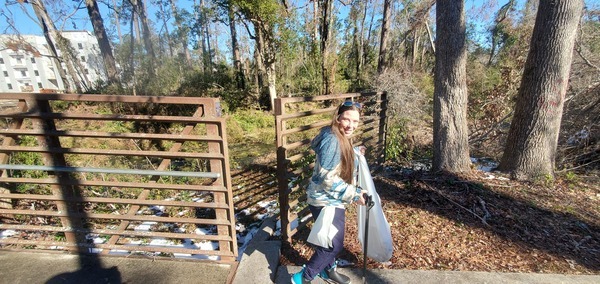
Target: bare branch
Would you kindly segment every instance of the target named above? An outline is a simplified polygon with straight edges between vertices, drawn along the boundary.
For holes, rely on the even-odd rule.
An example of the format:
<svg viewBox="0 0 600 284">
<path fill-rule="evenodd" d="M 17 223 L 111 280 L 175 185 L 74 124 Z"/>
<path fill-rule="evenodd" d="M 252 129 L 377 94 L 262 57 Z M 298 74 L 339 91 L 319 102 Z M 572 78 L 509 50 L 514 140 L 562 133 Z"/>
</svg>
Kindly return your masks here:
<svg viewBox="0 0 600 284">
<path fill-rule="evenodd" d="M 595 65 L 583 54 L 581 44 L 578 42 L 575 49 L 577 52 L 577 53 L 589 67 L 591 67 L 597 70 L 598 71 L 600 71 L 600 67 L 599 67 Z"/>
</svg>

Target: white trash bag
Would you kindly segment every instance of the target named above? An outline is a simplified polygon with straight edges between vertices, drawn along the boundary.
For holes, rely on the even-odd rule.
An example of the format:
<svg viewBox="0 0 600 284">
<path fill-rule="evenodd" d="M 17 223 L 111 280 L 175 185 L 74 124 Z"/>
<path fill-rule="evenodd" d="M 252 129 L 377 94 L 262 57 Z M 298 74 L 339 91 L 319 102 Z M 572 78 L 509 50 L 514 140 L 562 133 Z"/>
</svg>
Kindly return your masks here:
<svg viewBox="0 0 600 284">
<path fill-rule="evenodd" d="M 318 246 L 326 248 L 332 248 L 332 240 L 339 230 L 332 224 L 334 219 L 335 211 L 335 206 L 325 206 L 321 211 L 317 219 L 314 224 L 308 237 L 307 241 Z"/>
<path fill-rule="evenodd" d="M 393 252 L 393 245 L 390 226 L 382 210 L 380 198 L 376 191 L 368 165 L 363 155 L 357 155 L 359 159 L 358 185 L 368 192 L 368 195 L 371 195 L 374 205 L 370 210 L 369 220 L 367 256 L 368 257 L 378 262 L 386 262 L 391 259 Z M 364 241 L 367 206 L 359 206 L 358 211 L 358 239 L 364 249 Z"/>
</svg>

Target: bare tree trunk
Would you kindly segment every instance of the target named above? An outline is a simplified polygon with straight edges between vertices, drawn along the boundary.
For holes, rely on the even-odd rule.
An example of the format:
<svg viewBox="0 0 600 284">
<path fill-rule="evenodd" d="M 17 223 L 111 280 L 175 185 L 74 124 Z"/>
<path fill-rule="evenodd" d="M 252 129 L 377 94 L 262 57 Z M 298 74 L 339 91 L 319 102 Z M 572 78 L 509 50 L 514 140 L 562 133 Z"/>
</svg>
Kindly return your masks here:
<svg viewBox="0 0 600 284">
<path fill-rule="evenodd" d="M 262 96 L 265 84 L 264 79 L 266 71 L 264 64 L 264 36 L 262 31 L 260 27 L 255 23 L 255 44 L 256 42 L 255 50 L 256 72 L 257 92 L 259 95 L 259 97 Z"/>
<path fill-rule="evenodd" d="M 233 61 L 236 72 L 236 81 L 238 89 L 243 90 L 246 88 L 245 78 L 242 66 L 239 47 L 237 37 L 237 32 L 235 18 L 234 9 L 230 3 L 228 3 L 228 15 L 232 45 Z"/>
<path fill-rule="evenodd" d="M 266 73 L 270 103 L 270 110 L 274 109 L 274 101 L 277 97 L 276 84 L 276 79 L 275 66 L 274 62 L 269 62 L 266 66 Z"/>
<path fill-rule="evenodd" d="M 413 31 L 413 40 L 411 64 L 412 67 L 414 68 L 415 65 L 419 54 L 420 40 L 420 28 L 416 27 Z"/>
<path fill-rule="evenodd" d="M 435 46 L 435 42 L 434 42 L 430 27 L 429 26 L 427 18 L 425 21 L 425 24 L 429 40 L 430 44 L 432 48 L 433 53 L 435 54 L 436 49 Z"/>
<path fill-rule="evenodd" d="M 86 5 L 88 12 L 94 31 L 96 38 L 97 38 L 105 69 L 107 76 L 108 82 L 111 84 L 118 82 L 118 73 L 115 61 L 110 44 L 109 40 L 104 27 L 102 18 L 96 1 L 94 0 L 86 0 Z"/>
<path fill-rule="evenodd" d="M 154 62 L 156 57 L 153 46 L 151 37 L 151 33 L 146 14 L 144 5 L 142 0 L 131 0 L 135 13 L 138 17 L 141 24 L 142 32 L 142 39 L 144 43 L 144 47 L 149 57 L 150 67 L 149 74 L 155 74 L 154 66 Z"/>
<path fill-rule="evenodd" d="M 33 8 L 34 12 L 40 21 L 40 24 L 50 52 L 58 73 L 60 77 L 66 92 L 71 92 L 72 90 L 71 85 L 69 81 L 66 73 L 62 66 L 63 59 L 59 57 L 57 47 L 53 38 L 57 32 L 52 22 L 48 23 L 49 17 L 44 17 L 44 13 L 46 13 L 45 8 L 41 2 L 35 0 L 30 2 Z"/>
<path fill-rule="evenodd" d="M 558 1 L 540 0 L 538 11 L 531 40 L 529 53 L 526 61 L 523 75 L 516 101 L 514 117 L 508 134 L 508 138 L 499 168 L 504 171 L 510 172 L 512 177 L 518 179 L 533 179 L 548 176 L 553 177 L 558 139 L 566 91 L 568 87 L 569 75 L 577 28 L 583 9 L 583 0 L 570 0 Z"/>
<path fill-rule="evenodd" d="M 200 0 L 199 6 L 200 8 L 199 19 L 200 25 L 197 32 L 200 36 L 202 51 L 202 58 L 203 70 L 206 74 L 210 71 L 209 66 L 209 56 L 210 58 L 209 50 L 207 50 L 207 42 L 205 30 L 204 26 L 206 25 L 206 16 L 204 12 L 204 0 Z"/>
<path fill-rule="evenodd" d="M 388 49 L 387 45 L 388 39 L 388 33 L 390 24 L 391 4 L 391 0 L 384 0 L 383 14 L 382 19 L 382 26 L 380 40 L 380 44 L 377 69 L 378 74 L 384 74 L 386 67 L 386 57 Z"/>
<path fill-rule="evenodd" d="M 375 14 L 374 10 L 374 6 L 371 10 L 371 15 L 369 25 L 369 27 L 367 31 L 366 44 L 363 44 L 363 66 L 368 60 L 368 58 L 367 58 L 371 51 L 371 44 L 370 46 L 372 34 L 374 21 Z M 367 10 L 365 10 L 365 15 L 367 14 Z M 371 1 L 368 2 L 371 3 Z"/>
<path fill-rule="evenodd" d="M 360 34 L 359 29 L 359 18 L 361 9 L 360 8 L 360 4 L 363 2 L 357 2 L 356 5 L 352 5 L 349 13 L 348 20 L 352 25 L 352 41 L 353 59 L 355 63 L 355 67 L 356 75 L 357 80 L 360 80 L 360 71 L 362 67 L 360 61 L 361 57 L 361 51 L 359 35 Z"/>
<path fill-rule="evenodd" d="M 188 38 L 187 31 L 185 31 L 181 22 L 181 16 L 178 11 L 176 4 L 176 0 L 170 0 L 171 10 L 172 10 L 172 14 L 175 20 L 175 24 L 179 33 L 178 41 L 180 41 L 181 46 L 183 54 L 186 64 L 188 67 L 192 65 L 191 56 L 188 46 Z"/>
<path fill-rule="evenodd" d="M 83 75 L 84 79 L 83 82 L 80 78 L 81 74 L 77 72 L 76 67 L 78 62 L 73 53 L 70 41 L 63 37 L 59 31 L 57 30 L 42 1 L 38 0 L 32 0 L 30 2 L 38 18 L 44 27 L 43 28 L 48 30 L 49 35 L 54 47 L 61 51 L 63 59 L 69 75 L 73 81 L 77 92 L 81 93 L 83 88 L 87 89 L 86 80 L 87 82 L 85 75 Z M 56 68 L 62 69 L 60 63 Z"/>
<path fill-rule="evenodd" d="M 209 28 L 209 23 L 210 22 L 206 21 L 204 27 L 204 32 L 206 41 L 207 53 L 208 64 L 209 68 L 209 72 L 213 73 L 212 72 L 213 60 L 214 53 L 213 55 L 213 50 L 214 50 L 211 45 L 210 35 Z"/>
<path fill-rule="evenodd" d="M 362 76 L 362 71 L 364 63 L 365 42 L 364 35 L 364 28 L 366 19 L 367 9 L 367 4 L 363 1 L 358 1 L 356 11 L 357 9 L 357 13 L 362 13 L 362 18 L 360 22 L 360 26 L 357 22 L 358 31 L 355 35 L 357 46 L 357 64 L 356 69 L 357 73 L 357 77 L 361 82 Z"/>
<path fill-rule="evenodd" d="M 333 20 L 333 0 L 324 0 L 321 9 L 322 13 L 320 35 L 321 33 L 321 45 L 322 65 L 323 87 L 325 94 L 332 94 L 335 82 L 335 59 L 333 54 L 330 49 L 331 41 L 331 27 Z"/>
<path fill-rule="evenodd" d="M 158 5 L 159 7 L 161 18 L 163 23 L 163 27 L 165 31 L 169 53 L 170 57 L 174 57 L 174 50 L 173 45 L 174 45 L 168 28 L 167 15 L 163 5 Z"/>
<path fill-rule="evenodd" d="M 313 46 L 318 46 L 318 44 L 317 39 L 318 41 L 319 27 L 318 20 L 320 17 L 319 5 L 317 0 L 313 0 L 313 18 L 314 24 L 312 32 Z"/>
<path fill-rule="evenodd" d="M 470 170 L 470 163 L 468 142 L 467 107 L 466 62 L 467 58 L 464 4 L 464 0 L 448 0 L 444 1 L 437 1 L 436 16 L 437 29 L 436 33 L 438 49 L 445 51 L 436 53 L 434 103 L 434 150 L 433 169 L 437 171 L 458 172 L 466 172 Z"/>
<path fill-rule="evenodd" d="M 134 17 L 132 12 L 132 17 L 130 23 L 130 56 L 130 64 L 129 69 L 131 73 L 133 85 L 132 91 L 134 96 L 138 95 L 137 94 L 136 89 L 135 58 L 135 51 L 134 44 L 135 46 L 134 40 L 135 40 L 133 31 L 134 26 L 136 22 L 136 17 Z"/>
<path fill-rule="evenodd" d="M 139 17 L 136 16 L 136 8 L 135 8 L 132 3 L 132 14 L 131 16 L 133 20 L 134 25 L 134 29 L 131 30 L 136 32 L 134 37 L 136 41 L 136 44 L 142 45 L 142 34 L 140 26 L 141 26 L 140 23 Z"/>
<path fill-rule="evenodd" d="M 122 32 L 121 32 L 119 15 L 119 11 L 115 10 L 117 9 L 117 4 L 116 0 L 112 0 L 114 1 L 112 2 L 115 9 L 113 12 L 115 20 L 115 25 L 116 27 L 119 40 L 120 43 L 124 42 L 123 41 Z"/>
</svg>

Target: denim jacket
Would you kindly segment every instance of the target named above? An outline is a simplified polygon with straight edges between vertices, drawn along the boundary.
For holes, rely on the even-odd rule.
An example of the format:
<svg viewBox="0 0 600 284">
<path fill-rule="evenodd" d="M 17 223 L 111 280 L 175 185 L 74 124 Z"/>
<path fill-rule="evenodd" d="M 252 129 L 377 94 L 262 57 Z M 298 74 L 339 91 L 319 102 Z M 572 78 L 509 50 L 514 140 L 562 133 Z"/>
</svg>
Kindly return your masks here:
<svg viewBox="0 0 600 284">
<path fill-rule="evenodd" d="M 349 204 L 357 200 L 360 194 L 360 189 L 354 185 L 346 183 L 340 176 L 341 153 L 338 139 L 332 131 L 330 125 L 323 128 L 315 138 L 311 141 L 311 148 L 316 152 L 316 159 L 313 173 L 308 186 L 307 193 L 308 204 L 315 206 L 332 206 L 344 208 L 345 204 Z M 354 159 L 356 164 L 359 162 L 355 154 Z"/>
</svg>

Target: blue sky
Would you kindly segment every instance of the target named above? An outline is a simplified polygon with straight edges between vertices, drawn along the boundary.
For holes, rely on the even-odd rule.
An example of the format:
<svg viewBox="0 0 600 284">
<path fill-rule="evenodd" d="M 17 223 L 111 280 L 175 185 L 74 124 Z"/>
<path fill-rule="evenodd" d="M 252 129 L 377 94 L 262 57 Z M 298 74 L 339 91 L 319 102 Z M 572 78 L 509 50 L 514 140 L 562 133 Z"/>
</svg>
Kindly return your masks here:
<svg viewBox="0 0 600 284">
<path fill-rule="evenodd" d="M 13 33 L 7 20 L 9 17 L 15 20 L 14 24 L 21 34 L 36 34 L 40 35 L 41 31 L 35 20 L 30 18 L 24 11 L 25 9 L 32 17 L 36 17 L 31 10 L 30 5 L 25 5 L 25 8 L 15 0 L 0 0 L 5 4 L 0 6 L 0 33 Z M 67 21 L 56 21 L 57 28 L 68 30 L 93 30 L 87 16 L 87 12 L 83 4 L 82 9 L 78 10 L 74 9 L 77 2 L 68 0 L 58 1 L 48 0 L 44 0 L 49 10 L 63 10 L 62 13 L 69 16 Z M 466 5 L 467 21 L 475 25 L 483 37 L 488 25 L 493 19 L 494 13 L 489 14 L 480 12 L 483 10 L 490 11 L 497 11 L 500 6 L 508 2 L 508 0 L 466 0 Z M 109 12 L 105 5 L 99 3 L 106 26 L 110 23 Z M 600 0 L 585 0 L 586 5 L 591 7 L 600 8 Z M 193 0 L 178 0 L 178 6 L 188 8 L 192 5 Z M 149 16 L 155 22 L 157 21 L 154 13 L 155 11 L 150 4 L 149 11 Z M 55 2 L 69 4 L 64 6 L 53 5 Z M 122 30 L 127 31 L 129 27 L 122 27 Z M 301 3 L 306 0 L 291 1 Z M 525 0 L 517 1 L 522 5 Z"/>
</svg>

